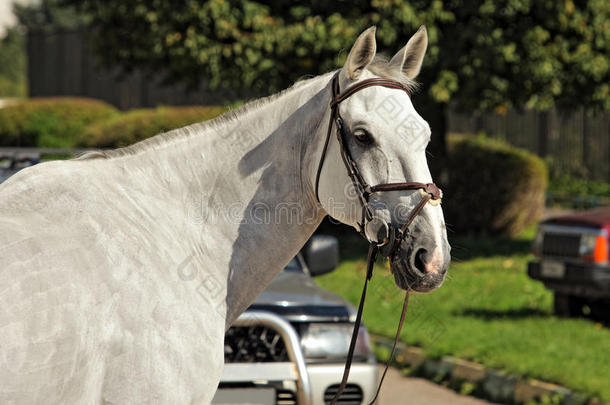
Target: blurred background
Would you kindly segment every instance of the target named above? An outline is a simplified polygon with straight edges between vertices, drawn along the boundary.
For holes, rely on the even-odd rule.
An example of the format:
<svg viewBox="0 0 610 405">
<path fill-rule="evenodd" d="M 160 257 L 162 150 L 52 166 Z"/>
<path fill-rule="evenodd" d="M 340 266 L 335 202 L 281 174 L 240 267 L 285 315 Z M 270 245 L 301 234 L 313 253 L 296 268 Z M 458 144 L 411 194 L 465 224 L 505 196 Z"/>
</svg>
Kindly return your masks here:
<svg viewBox="0 0 610 405">
<path fill-rule="evenodd" d="M 450 356 L 473 361 L 520 379 L 534 378 L 559 384 L 579 394 L 580 401 L 610 401 L 610 331 L 610 266 L 609 262 L 610 202 L 610 3 L 606 0 L 497 0 L 476 1 L 454 0 L 257 1 L 65 0 L 0 0 L 0 163 L 6 174 L 48 158 L 67 156 L 78 149 L 121 147 L 167 130 L 214 117 L 247 101 L 286 88 L 296 81 L 340 67 L 359 32 L 376 24 L 378 51 L 391 57 L 423 23 L 427 26 L 430 43 L 413 103 L 434 130 L 428 158 L 437 182 L 445 192 L 444 206 L 454 258 L 446 286 L 427 296 L 415 296 L 402 340 L 435 360 Z M 357 303 L 365 264 L 365 249 L 356 234 L 326 221 L 320 230 L 340 238 L 342 261 L 337 271 L 315 279 L 321 285 Z M 370 332 L 380 340 L 392 336 L 401 304 L 390 277 L 380 263 L 364 320 Z M 482 393 L 482 388 L 471 381 L 456 380 L 438 370 L 429 377 L 466 393 Z M 410 373 L 422 372 L 415 366 L 399 359 L 396 365 Z M 564 396 L 558 394 L 545 403 L 565 403 Z M 380 344 L 377 357 L 388 356 Z"/>
</svg>

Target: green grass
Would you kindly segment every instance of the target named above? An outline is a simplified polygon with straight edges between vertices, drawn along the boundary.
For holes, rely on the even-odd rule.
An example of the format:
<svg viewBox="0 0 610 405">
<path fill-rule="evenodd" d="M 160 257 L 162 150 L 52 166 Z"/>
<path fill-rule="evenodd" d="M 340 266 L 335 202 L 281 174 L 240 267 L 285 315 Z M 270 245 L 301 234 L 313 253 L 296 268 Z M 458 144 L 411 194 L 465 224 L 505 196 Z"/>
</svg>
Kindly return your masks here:
<svg viewBox="0 0 610 405">
<path fill-rule="evenodd" d="M 406 324 L 401 337 L 404 342 L 422 347 L 428 355 L 436 357 L 450 355 L 479 362 L 485 365 L 522 377 L 530 377 L 560 384 L 575 390 L 610 400 L 610 330 L 592 321 L 581 319 L 560 319 L 552 316 L 552 294 L 539 283 L 529 279 L 526 273 L 526 264 L 529 259 L 531 231 L 528 236 L 518 240 L 452 239 L 454 259 L 443 287 L 430 294 L 411 296 Z M 404 295 L 395 285 L 385 262 L 378 261 L 365 307 L 364 322 L 372 333 L 392 337 L 395 332 Z M 357 305 L 363 283 L 366 245 L 360 241 L 350 237 L 342 242 L 342 262 L 336 272 L 315 279 L 321 286 L 335 292 Z"/>
</svg>

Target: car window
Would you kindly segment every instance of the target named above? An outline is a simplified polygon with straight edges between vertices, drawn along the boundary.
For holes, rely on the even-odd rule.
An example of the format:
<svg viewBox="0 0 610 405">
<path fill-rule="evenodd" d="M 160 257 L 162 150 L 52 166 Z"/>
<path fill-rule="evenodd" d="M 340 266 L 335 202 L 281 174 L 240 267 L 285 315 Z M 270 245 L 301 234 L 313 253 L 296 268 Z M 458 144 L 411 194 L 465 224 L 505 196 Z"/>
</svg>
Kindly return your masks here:
<svg viewBox="0 0 610 405">
<path fill-rule="evenodd" d="M 284 271 L 298 272 L 303 272 L 303 270 L 300 263 L 299 262 L 295 256 L 286 266 L 284 269 Z"/>
</svg>

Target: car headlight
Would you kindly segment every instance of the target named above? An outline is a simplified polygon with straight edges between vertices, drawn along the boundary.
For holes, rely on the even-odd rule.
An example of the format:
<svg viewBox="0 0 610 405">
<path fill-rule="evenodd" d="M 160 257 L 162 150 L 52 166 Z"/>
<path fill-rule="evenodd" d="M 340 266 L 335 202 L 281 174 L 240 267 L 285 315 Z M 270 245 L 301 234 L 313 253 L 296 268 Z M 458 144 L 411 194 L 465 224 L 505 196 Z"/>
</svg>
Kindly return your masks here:
<svg viewBox="0 0 610 405">
<path fill-rule="evenodd" d="M 609 258 L 607 237 L 605 231 L 595 233 L 586 233 L 581 236 L 580 245 L 580 253 L 584 261 L 589 262 L 603 264 L 607 263 Z"/>
<path fill-rule="evenodd" d="M 306 326 L 302 333 L 301 344 L 305 357 L 309 359 L 345 359 L 348 353 L 351 336 L 354 324 L 317 323 L 313 323 Z M 371 350 L 369 337 L 365 327 L 361 325 L 358 335 L 354 352 L 354 358 L 368 358 L 371 354 Z"/>
</svg>

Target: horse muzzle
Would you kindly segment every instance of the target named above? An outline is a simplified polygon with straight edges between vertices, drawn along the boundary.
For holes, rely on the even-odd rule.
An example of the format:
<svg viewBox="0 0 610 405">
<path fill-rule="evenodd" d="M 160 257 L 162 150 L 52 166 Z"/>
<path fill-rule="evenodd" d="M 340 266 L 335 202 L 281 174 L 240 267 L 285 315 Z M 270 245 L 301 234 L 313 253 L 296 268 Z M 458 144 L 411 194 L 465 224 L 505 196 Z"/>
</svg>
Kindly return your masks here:
<svg viewBox="0 0 610 405">
<path fill-rule="evenodd" d="M 419 292 L 429 292 L 440 287 L 443 283 L 446 274 L 450 264 L 450 255 L 448 244 L 441 241 L 440 244 L 431 237 L 416 232 L 412 235 L 408 235 L 401 240 L 389 257 L 391 271 L 394 276 L 396 285 L 401 289 Z"/>
</svg>

